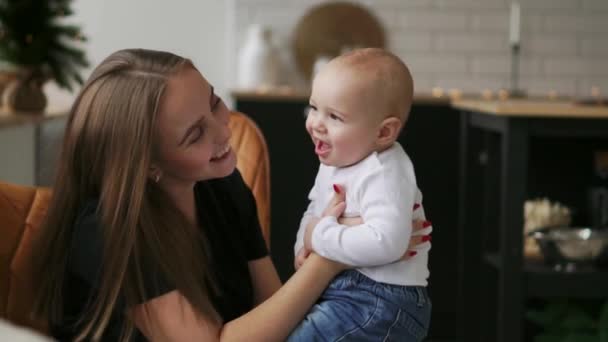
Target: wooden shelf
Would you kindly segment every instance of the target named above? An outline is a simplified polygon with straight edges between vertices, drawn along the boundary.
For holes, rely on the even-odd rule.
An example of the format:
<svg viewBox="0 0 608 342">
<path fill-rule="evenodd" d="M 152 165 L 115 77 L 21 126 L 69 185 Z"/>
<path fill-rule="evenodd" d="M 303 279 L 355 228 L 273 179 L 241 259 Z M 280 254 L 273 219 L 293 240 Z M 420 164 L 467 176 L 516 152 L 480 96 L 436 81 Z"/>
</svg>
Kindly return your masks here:
<svg viewBox="0 0 608 342">
<path fill-rule="evenodd" d="M 555 297 L 588 298 L 608 298 L 608 270 L 602 270 L 594 268 L 587 268 L 570 272 L 562 271 L 556 271 L 550 266 L 534 261 L 525 261 L 524 268 L 524 285 L 525 291 L 528 297 L 544 298 Z M 497 269 L 499 268 L 499 254 L 485 254 L 484 261 Z"/>
</svg>

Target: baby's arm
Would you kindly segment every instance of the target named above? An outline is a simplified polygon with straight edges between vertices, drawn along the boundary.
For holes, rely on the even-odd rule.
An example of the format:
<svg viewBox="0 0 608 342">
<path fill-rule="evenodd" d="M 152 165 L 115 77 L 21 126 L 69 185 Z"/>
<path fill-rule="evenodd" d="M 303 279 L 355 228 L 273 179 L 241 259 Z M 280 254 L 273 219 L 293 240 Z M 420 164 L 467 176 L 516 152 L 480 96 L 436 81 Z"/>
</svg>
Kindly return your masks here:
<svg viewBox="0 0 608 342">
<path fill-rule="evenodd" d="M 417 191 L 416 185 L 396 174 L 387 174 L 379 169 L 366 176 L 358 182 L 357 189 L 353 189 L 360 203 L 361 216 L 364 223 L 360 225 L 351 227 L 339 224 L 335 218 L 327 217 L 321 219 L 312 233 L 312 250 L 325 257 L 339 262 L 358 267 L 376 266 L 391 263 L 400 259 L 406 250 L 412 233 L 412 213 Z"/>
</svg>

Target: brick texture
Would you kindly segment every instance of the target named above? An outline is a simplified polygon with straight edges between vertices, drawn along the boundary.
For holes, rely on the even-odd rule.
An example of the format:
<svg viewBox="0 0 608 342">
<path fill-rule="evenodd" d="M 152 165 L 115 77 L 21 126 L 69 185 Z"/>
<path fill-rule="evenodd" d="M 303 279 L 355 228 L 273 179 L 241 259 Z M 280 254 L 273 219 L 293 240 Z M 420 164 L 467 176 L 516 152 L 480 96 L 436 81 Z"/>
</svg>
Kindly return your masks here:
<svg viewBox="0 0 608 342">
<path fill-rule="evenodd" d="M 485 89 L 496 90 L 509 87 L 511 65 L 508 38 L 510 0 L 357 0 L 352 2 L 367 8 L 383 24 L 387 37 L 388 47 L 407 62 L 415 77 L 417 92 L 430 91 L 433 87 L 456 88 L 472 92 L 480 92 Z M 520 85 L 531 94 L 544 95 L 555 90 L 562 95 L 587 96 L 592 86 L 599 86 L 605 94 L 608 90 L 608 39 L 608 0 L 527 0 L 520 1 L 522 9 L 520 76 Z M 231 0 L 235 26 L 232 30 L 238 37 L 233 37 L 235 54 L 243 44 L 244 34 L 248 26 L 255 23 L 267 25 L 275 31 L 275 36 L 282 38 L 276 45 L 289 52 L 291 35 L 299 19 L 311 8 L 328 1 L 320 0 Z"/>
</svg>

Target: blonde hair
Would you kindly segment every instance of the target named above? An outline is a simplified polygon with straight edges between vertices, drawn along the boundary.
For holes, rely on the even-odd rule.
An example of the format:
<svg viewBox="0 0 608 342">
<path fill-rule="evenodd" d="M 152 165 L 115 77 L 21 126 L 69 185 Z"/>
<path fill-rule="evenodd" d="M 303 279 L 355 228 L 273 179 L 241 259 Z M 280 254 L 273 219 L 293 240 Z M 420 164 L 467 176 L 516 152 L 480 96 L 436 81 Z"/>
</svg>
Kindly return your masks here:
<svg viewBox="0 0 608 342">
<path fill-rule="evenodd" d="M 147 299 L 144 283 L 143 265 L 156 265 L 162 276 L 171 281 L 199 312 L 216 318 L 209 300 L 210 291 L 217 291 L 204 247 L 207 243 L 197 228 L 191 227 L 165 194 L 148 176 L 154 150 L 156 122 L 160 103 L 169 78 L 185 68 L 194 67 L 189 60 L 166 52 L 136 49 L 118 51 L 109 56 L 95 69 L 75 100 L 67 124 L 54 187 L 54 193 L 39 243 L 42 255 L 38 266 L 47 268 L 40 275 L 40 296 L 36 312 L 54 322 L 63 321 L 63 285 L 65 280 L 68 255 L 76 218 L 84 203 L 91 198 L 99 198 L 97 216 L 103 239 L 103 259 L 99 290 L 84 312 L 79 324 L 83 327 L 77 339 L 100 339 L 108 324 L 119 297 L 124 298 L 128 308 Z M 125 340 L 132 334 L 133 324 L 125 314 L 126 326 L 121 337 Z"/>
<path fill-rule="evenodd" d="M 385 111 L 384 116 L 393 116 L 401 119 L 404 124 L 407 121 L 413 100 L 413 92 L 414 86 L 411 74 L 407 66 L 400 58 L 388 51 L 380 48 L 362 48 L 353 50 L 337 57 L 331 61 L 331 64 L 340 67 L 344 67 L 359 72 L 363 75 L 371 76 L 370 90 L 381 103 Z"/>
</svg>

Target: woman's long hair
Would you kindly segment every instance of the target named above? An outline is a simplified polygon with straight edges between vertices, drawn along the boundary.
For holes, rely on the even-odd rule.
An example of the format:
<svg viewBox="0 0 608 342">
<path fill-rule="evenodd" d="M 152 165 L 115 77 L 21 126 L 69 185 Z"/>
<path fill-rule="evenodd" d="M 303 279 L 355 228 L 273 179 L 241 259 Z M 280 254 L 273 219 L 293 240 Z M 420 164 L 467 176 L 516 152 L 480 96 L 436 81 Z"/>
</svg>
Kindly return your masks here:
<svg viewBox="0 0 608 342">
<path fill-rule="evenodd" d="M 39 263 L 40 293 L 36 314 L 53 322 L 64 322 L 64 284 L 69 251 L 76 218 L 84 203 L 91 199 L 99 199 L 96 215 L 103 239 L 103 252 L 99 288 L 78 325 L 80 332 L 78 339 L 100 340 L 119 299 L 128 307 L 144 302 L 148 296 L 144 282 L 146 266 L 153 265 L 159 273 L 181 292 L 200 313 L 218 319 L 209 301 L 210 292 L 216 288 L 212 279 L 204 239 L 199 230 L 191 226 L 159 187 L 149 177 L 149 170 L 154 153 L 157 115 L 167 80 L 184 68 L 193 67 L 190 60 L 165 52 L 136 49 L 118 51 L 107 58 L 95 69 L 75 100 L 67 123 L 50 206 L 37 247 L 41 254 Z M 133 324 L 125 313 L 126 324 L 122 337 L 127 340 L 133 332 Z"/>
</svg>

